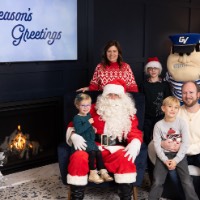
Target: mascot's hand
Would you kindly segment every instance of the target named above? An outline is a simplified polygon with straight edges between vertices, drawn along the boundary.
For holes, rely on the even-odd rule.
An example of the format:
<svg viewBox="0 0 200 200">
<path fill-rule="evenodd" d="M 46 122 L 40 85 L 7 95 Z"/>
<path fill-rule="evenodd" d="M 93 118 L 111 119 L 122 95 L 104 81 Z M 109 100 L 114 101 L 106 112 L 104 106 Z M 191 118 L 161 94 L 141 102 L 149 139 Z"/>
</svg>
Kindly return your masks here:
<svg viewBox="0 0 200 200">
<path fill-rule="evenodd" d="M 71 137 L 71 140 L 73 144 L 75 149 L 78 150 L 86 150 L 87 145 L 86 142 L 83 137 L 75 133 L 73 133 Z"/>
<path fill-rule="evenodd" d="M 128 157 L 128 161 L 130 161 L 131 161 L 131 159 L 133 164 L 135 160 L 137 155 L 138 155 L 140 150 L 141 144 L 141 142 L 137 139 L 133 139 L 126 147 L 124 150 L 125 152 L 126 150 L 126 152 L 124 156 L 125 157 L 129 156 Z"/>
</svg>

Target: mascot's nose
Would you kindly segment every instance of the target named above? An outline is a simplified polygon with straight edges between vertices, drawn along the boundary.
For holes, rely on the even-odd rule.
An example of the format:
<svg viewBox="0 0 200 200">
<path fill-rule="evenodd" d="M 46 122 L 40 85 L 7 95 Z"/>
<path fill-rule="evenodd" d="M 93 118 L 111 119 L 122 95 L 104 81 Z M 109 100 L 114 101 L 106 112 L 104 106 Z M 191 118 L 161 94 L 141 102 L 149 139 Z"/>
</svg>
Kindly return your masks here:
<svg viewBox="0 0 200 200">
<path fill-rule="evenodd" d="M 178 62 L 179 61 L 181 63 L 185 63 L 190 62 L 190 59 L 188 55 L 184 53 L 183 55 L 179 56 Z"/>
</svg>

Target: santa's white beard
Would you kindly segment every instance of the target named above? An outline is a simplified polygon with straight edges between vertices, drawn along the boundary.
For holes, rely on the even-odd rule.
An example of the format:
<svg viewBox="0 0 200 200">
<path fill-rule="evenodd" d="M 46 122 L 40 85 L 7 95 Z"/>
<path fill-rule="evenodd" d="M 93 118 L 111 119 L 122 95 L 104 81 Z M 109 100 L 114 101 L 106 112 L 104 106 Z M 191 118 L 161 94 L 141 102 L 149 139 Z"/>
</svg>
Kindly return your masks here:
<svg viewBox="0 0 200 200">
<path fill-rule="evenodd" d="M 124 96 L 118 99 L 110 99 L 106 97 L 102 96 L 98 97 L 98 99 L 96 105 L 97 112 L 105 122 L 104 134 L 106 134 L 114 139 L 117 137 L 118 138 L 120 142 L 121 141 L 123 137 L 127 139 L 127 135 L 131 128 L 131 117 L 133 117 L 136 112 L 135 105 L 132 99 L 127 95 L 122 95 Z"/>
</svg>

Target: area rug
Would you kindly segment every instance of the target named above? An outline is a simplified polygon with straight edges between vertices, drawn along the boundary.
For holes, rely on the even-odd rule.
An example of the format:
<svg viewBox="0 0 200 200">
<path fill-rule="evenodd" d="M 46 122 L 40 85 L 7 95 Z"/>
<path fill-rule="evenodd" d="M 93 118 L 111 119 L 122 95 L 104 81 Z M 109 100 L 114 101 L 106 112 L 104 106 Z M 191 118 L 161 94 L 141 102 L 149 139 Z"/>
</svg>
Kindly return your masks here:
<svg viewBox="0 0 200 200">
<path fill-rule="evenodd" d="M 57 163 L 53 163 L 55 164 L 45 166 L 38 168 L 5 176 L 3 178 L 0 182 L 1 182 L 0 187 L 0 199 L 9 200 L 54 200 L 63 199 L 67 200 L 68 186 L 62 184 L 60 177 L 58 165 Z M 114 188 L 104 188 L 103 191 L 101 187 L 90 188 L 86 187 L 85 196 L 84 200 L 120 200 Z M 147 182 L 147 184 L 140 188 L 138 188 L 138 200 L 147 199 L 149 187 Z"/>
</svg>

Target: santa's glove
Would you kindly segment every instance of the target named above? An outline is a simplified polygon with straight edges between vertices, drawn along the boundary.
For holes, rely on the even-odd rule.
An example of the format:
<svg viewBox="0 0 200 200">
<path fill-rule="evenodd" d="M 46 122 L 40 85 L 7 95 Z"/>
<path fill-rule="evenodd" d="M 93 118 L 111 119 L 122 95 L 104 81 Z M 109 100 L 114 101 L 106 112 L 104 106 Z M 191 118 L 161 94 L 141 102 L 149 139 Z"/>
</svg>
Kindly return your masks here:
<svg viewBox="0 0 200 200">
<path fill-rule="evenodd" d="M 73 144 L 75 149 L 78 150 L 86 150 L 87 145 L 85 139 L 81 136 L 75 133 L 74 132 L 71 136 L 71 140 Z"/>
<path fill-rule="evenodd" d="M 137 155 L 138 155 L 140 150 L 141 144 L 140 140 L 136 139 L 134 139 L 125 147 L 124 151 L 126 151 L 126 152 L 124 156 L 125 157 L 129 156 L 128 157 L 128 161 L 132 161 L 133 164 L 135 160 Z"/>
</svg>

